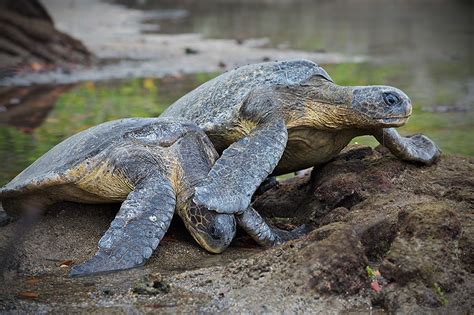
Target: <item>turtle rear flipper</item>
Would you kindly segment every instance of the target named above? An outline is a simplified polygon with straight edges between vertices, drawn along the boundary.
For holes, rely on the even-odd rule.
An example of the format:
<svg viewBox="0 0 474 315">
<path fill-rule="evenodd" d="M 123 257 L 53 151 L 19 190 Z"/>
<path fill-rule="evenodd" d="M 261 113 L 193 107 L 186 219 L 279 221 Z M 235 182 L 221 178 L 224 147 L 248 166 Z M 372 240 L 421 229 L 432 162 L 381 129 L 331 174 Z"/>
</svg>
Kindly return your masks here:
<svg viewBox="0 0 474 315">
<path fill-rule="evenodd" d="M 170 181 L 160 174 L 156 172 L 137 186 L 135 190 L 129 194 L 127 199 L 123 203 L 117 215 L 104 235 L 99 242 L 99 250 L 91 259 L 72 268 L 70 276 L 75 277 L 128 269 L 142 265 L 152 255 L 168 228 L 174 213 L 176 202 L 175 194 Z"/>
</svg>

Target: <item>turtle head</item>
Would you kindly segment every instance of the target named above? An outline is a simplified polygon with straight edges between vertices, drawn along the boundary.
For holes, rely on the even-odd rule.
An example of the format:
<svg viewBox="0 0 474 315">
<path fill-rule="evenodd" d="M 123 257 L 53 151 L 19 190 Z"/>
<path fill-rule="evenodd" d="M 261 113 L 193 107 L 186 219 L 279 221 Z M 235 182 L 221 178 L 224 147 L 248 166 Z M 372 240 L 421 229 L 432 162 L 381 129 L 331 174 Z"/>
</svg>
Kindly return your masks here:
<svg viewBox="0 0 474 315">
<path fill-rule="evenodd" d="M 220 214 L 214 211 L 209 210 L 205 207 L 196 205 L 192 202 L 187 212 L 180 214 L 187 228 L 193 237 L 203 248 L 212 253 L 221 253 L 229 246 L 235 235 L 236 231 L 236 223 L 233 215 L 225 214 Z"/>
<path fill-rule="evenodd" d="M 284 98 L 291 108 L 291 112 L 297 111 L 297 114 L 292 116 L 298 118 L 292 123 L 296 126 L 309 125 L 319 128 L 330 129 L 341 129 L 350 128 L 365 129 L 395 127 L 405 124 L 412 111 L 411 102 L 408 96 L 402 91 L 396 88 L 388 86 L 341 86 L 318 74 L 297 87 L 290 87 Z"/>
<path fill-rule="evenodd" d="M 179 192 L 177 198 L 178 204 L 176 208 L 179 215 L 194 239 L 198 242 L 200 246 L 213 253 L 221 253 L 229 246 L 235 235 L 236 231 L 236 223 L 233 215 L 225 214 L 220 214 L 203 206 L 197 205 L 193 202 L 195 187 L 205 180 L 213 163 L 217 160 L 218 156 L 210 140 L 203 131 L 196 127 L 194 131 L 189 133 L 181 139 L 179 147 L 181 163 L 176 164 L 175 172 L 172 176 L 175 191 Z"/>
<path fill-rule="evenodd" d="M 352 100 L 350 106 L 357 114 L 362 116 L 366 124 L 372 127 L 397 127 L 405 124 L 412 111 L 412 108 L 410 98 L 402 91 L 396 88 L 388 86 L 358 86 L 352 88 Z"/>
</svg>

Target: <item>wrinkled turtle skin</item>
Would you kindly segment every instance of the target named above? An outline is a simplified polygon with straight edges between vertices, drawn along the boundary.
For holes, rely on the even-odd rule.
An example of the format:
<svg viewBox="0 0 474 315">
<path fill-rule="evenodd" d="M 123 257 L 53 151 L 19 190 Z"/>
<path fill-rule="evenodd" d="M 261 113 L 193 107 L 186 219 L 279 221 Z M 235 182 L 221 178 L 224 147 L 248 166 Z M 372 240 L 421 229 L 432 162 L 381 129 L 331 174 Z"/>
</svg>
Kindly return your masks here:
<svg viewBox="0 0 474 315">
<path fill-rule="evenodd" d="M 256 189 L 268 176 L 288 173 L 311 167 L 332 160 L 355 136 L 372 135 L 397 157 L 409 161 L 431 164 L 439 157 L 440 151 L 432 141 L 423 135 L 416 135 L 408 138 L 400 136 L 394 128 L 404 124 L 412 113 L 411 101 L 405 93 L 398 89 L 388 86 L 338 86 L 324 70 L 312 61 L 296 60 L 248 65 L 225 73 L 207 82 L 176 101 L 160 116 L 185 118 L 194 122 L 205 131 L 221 156 L 210 171 L 207 181 L 197 187 L 194 199 L 197 203 L 222 213 L 235 213 L 247 208 Z"/>
<path fill-rule="evenodd" d="M 33 216 L 51 204 L 60 201 L 68 201 L 94 204 L 99 203 L 122 202 L 120 210 L 99 242 L 97 253 L 89 260 L 72 268 L 71 276 L 80 276 L 132 268 L 144 264 L 156 248 L 169 226 L 175 210 L 196 241 L 205 249 L 214 253 L 220 253 L 229 245 L 235 234 L 236 222 L 234 215 L 220 214 L 195 205 L 192 201 L 195 186 L 203 181 L 218 156 L 207 136 L 195 124 L 177 119 L 147 118 L 135 118 L 107 122 L 74 135 L 54 147 L 31 165 L 0 190 L 0 199 L 7 213 L 14 216 L 22 214 Z M 297 234 L 271 229 L 251 207 L 237 216 L 237 222 L 261 245 L 274 245 Z"/>
</svg>

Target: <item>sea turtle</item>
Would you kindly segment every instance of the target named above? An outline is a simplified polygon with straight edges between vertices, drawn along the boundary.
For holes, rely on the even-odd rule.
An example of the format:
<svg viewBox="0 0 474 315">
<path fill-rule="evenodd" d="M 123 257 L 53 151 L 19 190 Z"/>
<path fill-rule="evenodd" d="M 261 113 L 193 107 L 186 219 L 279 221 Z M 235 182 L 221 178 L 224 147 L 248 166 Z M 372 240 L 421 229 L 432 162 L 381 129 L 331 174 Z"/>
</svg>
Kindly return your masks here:
<svg viewBox="0 0 474 315">
<path fill-rule="evenodd" d="M 220 214 L 195 205 L 192 201 L 195 185 L 200 183 L 207 175 L 213 163 L 218 156 L 207 136 L 195 124 L 178 119 L 154 118 L 131 118 L 107 122 L 81 132 L 61 142 L 37 160 L 0 190 L 0 199 L 6 211 L 14 215 L 26 211 L 30 214 L 58 201 L 68 201 L 84 203 L 98 203 L 123 202 L 117 215 L 99 242 L 97 253 L 89 260 L 72 268 L 71 275 L 78 276 L 131 268 L 142 264 L 150 257 L 169 227 L 175 209 L 196 241 L 207 250 L 213 253 L 220 253 L 228 246 L 235 234 L 235 215 Z M 261 245 L 273 245 L 296 234 L 272 228 L 250 207 L 237 217 L 237 222 Z"/>
<path fill-rule="evenodd" d="M 181 117 L 191 120 L 206 132 L 217 150 L 221 155 L 210 171 L 207 181 L 197 186 L 194 199 L 196 203 L 223 213 L 236 213 L 247 207 L 255 190 L 270 174 L 277 175 L 305 169 L 328 161 L 337 155 L 355 136 L 372 135 L 396 156 L 404 160 L 431 164 L 438 158 L 440 151 L 434 142 L 422 135 L 402 138 L 393 127 L 404 125 L 412 111 L 411 102 L 405 93 L 398 89 L 388 86 L 337 86 L 324 69 L 309 60 L 295 60 L 254 64 L 232 70 L 209 81 L 182 97 L 165 110 L 161 117 Z"/>
</svg>

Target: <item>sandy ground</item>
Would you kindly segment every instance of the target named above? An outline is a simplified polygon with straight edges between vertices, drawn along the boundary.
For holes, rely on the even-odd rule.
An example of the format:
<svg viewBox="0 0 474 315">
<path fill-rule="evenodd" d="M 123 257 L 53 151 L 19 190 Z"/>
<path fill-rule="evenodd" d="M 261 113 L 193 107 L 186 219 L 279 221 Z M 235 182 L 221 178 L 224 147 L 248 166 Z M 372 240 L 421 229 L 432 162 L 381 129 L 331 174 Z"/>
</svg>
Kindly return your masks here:
<svg viewBox="0 0 474 315">
<path fill-rule="evenodd" d="M 183 73 L 210 72 L 219 72 L 242 65 L 270 60 L 298 59 L 305 58 L 321 63 L 359 62 L 365 59 L 359 55 L 350 57 L 335 53 L 318 53 L 280 49 L 260 48 L 266 43 L 266 39 L 247 40 L 240 44 L 232 39 L 206 39 L 197 34 L 165 35 L 144 33 L 140 32 L 145 26 L 141 22 L 145 16 L 143 12 L 96 0 L 43 0 L 42 2 L 51 14 L 58 29 L 67 33 L 82 41 L 93 53 L 103 60 L 102 65 L 97 67 L 72 69 L 72 73 L 60 70 L 50 73 L 41 73 L 25 74 L 1 81 L 0 86 L 25 85 L 36 83 L 69 83 L 87 80 L 104 80 L 116 78 L 141 77 L 158 77 Z M 194 53 L 186 53 L 186 49 L 191 49 Z"/>
</svg>

